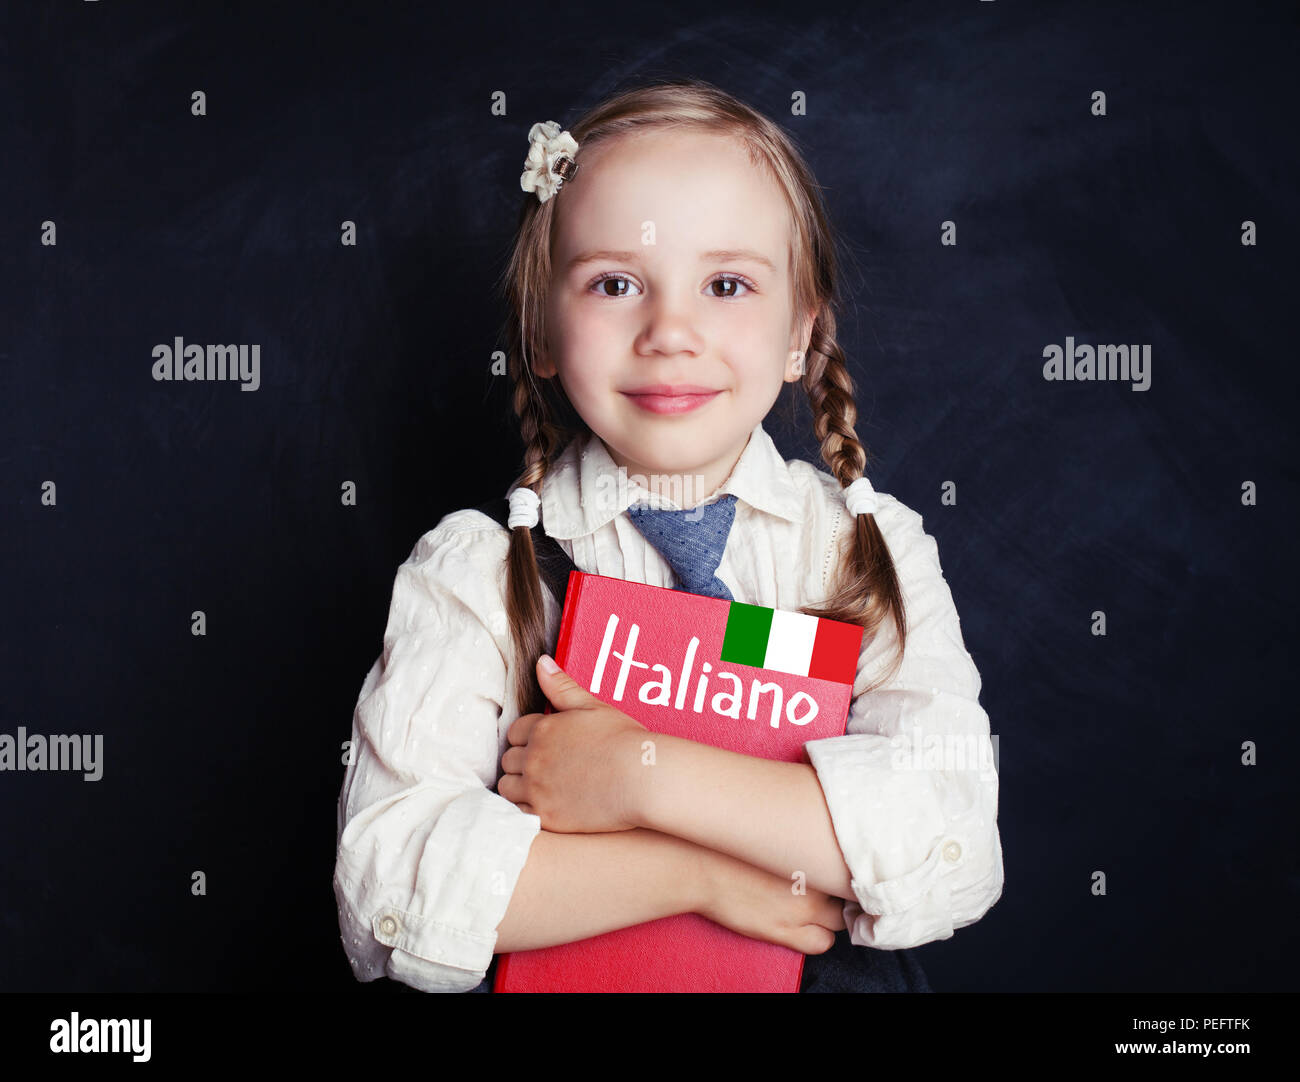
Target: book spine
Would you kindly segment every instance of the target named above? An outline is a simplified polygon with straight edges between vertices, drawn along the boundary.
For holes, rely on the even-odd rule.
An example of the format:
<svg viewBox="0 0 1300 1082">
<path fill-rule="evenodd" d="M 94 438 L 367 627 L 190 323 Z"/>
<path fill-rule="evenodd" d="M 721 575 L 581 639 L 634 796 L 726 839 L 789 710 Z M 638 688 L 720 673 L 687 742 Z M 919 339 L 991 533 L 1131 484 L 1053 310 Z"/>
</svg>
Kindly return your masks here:
<svg viewBox="0 0 1300 1082">
<path fill-rule="evenodd" d="M 579 596 L 582 589 L 583 575 L 580 571 L 570 571 L 554 657 L 562 669 L 566 666 L 570 640 L 577 617 L 579 606 Z"/>
<path fill-rule="evenodd" d="M 494 973 L 494 977 L 492 990 L 494 994 L 501 992 L 503 987 L 508 979 L 507 971 L 511 955 L 507 954 L 502 954 L 497 957 L 497 967 Z"/>
</svg>

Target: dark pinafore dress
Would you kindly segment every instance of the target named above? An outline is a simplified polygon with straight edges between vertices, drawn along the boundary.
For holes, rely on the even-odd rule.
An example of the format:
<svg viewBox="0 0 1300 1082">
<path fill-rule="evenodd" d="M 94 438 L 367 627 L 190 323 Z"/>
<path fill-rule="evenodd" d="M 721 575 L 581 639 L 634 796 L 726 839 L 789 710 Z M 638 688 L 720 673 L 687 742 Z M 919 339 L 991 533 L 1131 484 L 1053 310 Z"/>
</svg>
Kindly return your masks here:
<svg viewBox="0 0 1300 1082">
<path fill-rule="evenodd" d="M 799 992 L 932 992 L 927 978 L 912 950 L 879 950 L 852 945 L 847 930 L 840 930 L 831 949 L 823 954 L 806 956 Z M 533 529 L 534 546 L 542 579 L 562 605 L 569 573 L 577 568 L 555 541 L 545 534 L 539 522 Z M 478 509 L 505 527 L 508 517 L 508 503 L 504 497 L 482 504 Z M 485 978 L 472 992 L 492 992 L 498 955 L 494 957 Z"/>
</svg>

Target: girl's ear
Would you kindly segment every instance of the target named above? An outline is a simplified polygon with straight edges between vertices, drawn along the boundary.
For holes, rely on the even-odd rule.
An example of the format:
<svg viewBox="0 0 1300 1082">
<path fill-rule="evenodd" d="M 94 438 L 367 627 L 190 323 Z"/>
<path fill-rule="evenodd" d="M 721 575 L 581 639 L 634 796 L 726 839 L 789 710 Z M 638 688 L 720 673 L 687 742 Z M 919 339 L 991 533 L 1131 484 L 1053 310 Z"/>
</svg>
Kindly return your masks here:
<svg viewBox="0 0 1300 1082">
<path fill-rule="evenodd" d="M 818 313 L 818 309 L 811 309 L 797 328 L 796 340 L 797 344 L 792 347 L 786 369 L 785 382 L 795 382 L 801 380 L 807 367 L 807 355 L 804 351 L 810 340 L 813 326 Z"/>
<path fill-rule="evenodd" d="M 796 382 L 801 379 L 805 370 L 805 354 L 801 351 L 792 351 L 786 367 L 785 382 Z"/>
</svg>

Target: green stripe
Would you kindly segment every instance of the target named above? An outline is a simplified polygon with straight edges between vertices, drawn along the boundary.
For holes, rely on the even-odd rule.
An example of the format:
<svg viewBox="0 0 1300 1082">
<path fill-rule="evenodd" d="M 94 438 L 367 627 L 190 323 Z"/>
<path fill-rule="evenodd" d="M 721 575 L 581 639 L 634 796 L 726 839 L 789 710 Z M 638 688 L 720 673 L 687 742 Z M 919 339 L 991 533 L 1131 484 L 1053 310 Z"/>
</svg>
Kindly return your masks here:
<svg viewBox="0 0 1300 1082">
<path fill-rule="evenodd" d="M 773 616 L 773 609 L 731 601 L 720 660 L 763 668 Z"/>
</svg>

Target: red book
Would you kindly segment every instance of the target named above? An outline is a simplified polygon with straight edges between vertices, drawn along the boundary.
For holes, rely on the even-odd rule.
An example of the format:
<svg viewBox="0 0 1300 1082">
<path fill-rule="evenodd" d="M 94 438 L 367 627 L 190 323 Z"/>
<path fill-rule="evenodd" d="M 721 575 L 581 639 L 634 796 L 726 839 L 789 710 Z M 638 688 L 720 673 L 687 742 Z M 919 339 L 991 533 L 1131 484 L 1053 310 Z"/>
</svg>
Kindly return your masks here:
<svg viewBox="0 0 1300 1082">
<path fill-rule="evenodd" d="M 596 696 L 652 730 L 757 757 L 794 762 L 805 761 L 804 742 L 845 734 L 863 632 L 861 626 L 575 571 L 568 580 L 555 656 L 564 671 Z M 805 956 L 790 948 L 747 937 L 695 913 L 685 913 L 548 948 L 504 954 L 497 959 L 495 992 L 798 992 Z"/>
</svg>

